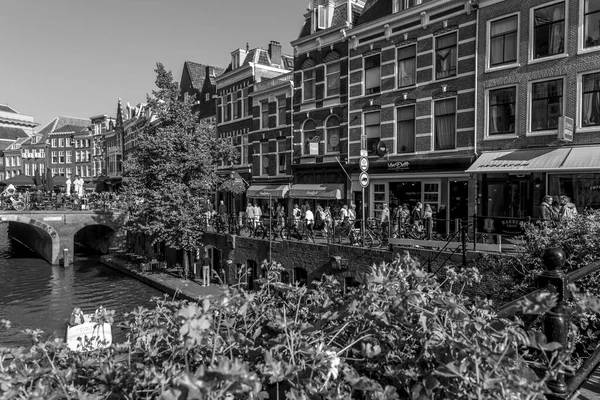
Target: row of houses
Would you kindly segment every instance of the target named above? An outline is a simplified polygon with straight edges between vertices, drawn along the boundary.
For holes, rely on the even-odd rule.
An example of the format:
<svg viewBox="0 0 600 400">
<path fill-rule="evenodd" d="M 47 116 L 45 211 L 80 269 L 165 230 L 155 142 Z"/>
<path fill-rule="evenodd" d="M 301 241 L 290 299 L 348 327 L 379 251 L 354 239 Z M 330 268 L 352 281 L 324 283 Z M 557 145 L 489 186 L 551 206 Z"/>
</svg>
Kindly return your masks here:
<svg viewBox="0 0 600 400">
<path fill-rule="evenodd" d="M 439 219 L 465 218 L 474 214 L 516 218 L 537 217 L 537 206 L 545 194 L 569 196 L 579 209 L 600 206 L 600 0 L 543 1 L 539 0 L 311 0 L 304 16 L 289 16 L 303 22 L 298 38 L 291 42 L 293 55 L 282 54 L 282 46 L 274 40 L 263 48 L 246 46 L 233 51 L 226 69 L 189 61 L 184 64 L 180 84 L 182 98 L 191 98 L 199 118 L 216 124 L 216 136 L 230 140 L 239 149 L 239 159 L 234 164 L 218 166 L 221 174 L 239 179 L 248 186 L 245 194 L 216 193 L 216 200 L 224 200 L 231 214 L 244 210 L 248 200 L 266 205 L 275 200 L 290 209 L 295 202 L 336 207 L 353 202 L 370 217 L 377 217 L 383 205 L 428 203 Z M 151 112 L 144 103 L 123 111 L 120 102 L 114 124 L 90 133 L 91 175 L 101 170 L 118 179 L 122 171 L 122 161 L 136 144 L 136 133 L 151 121 Z M 369 181 L 364 191 L 359 182 L 360 158 L 367 158 Z M 102 156 L 94 156 L 94 138 L 104 142 Z M 91 126 L 102 125 L 109 117 L 99 116 Z"/>
<path fill-rule="evenodd" d="M 229 138 L 241 154 L 237 163 L 219 168 L 222 173 L 242 178 L 249 186 L 245 196 L 218 195 L 233 212 L 244 209 L 247 201 L 269 202 L 275 200 L 290 208 L 294 202 L 338 206 L 352 201 L 370 217 L 377 217 L 383 204 L 412 206 L 418 202 L 430 204 L 437 218 L 452 220 L 475 214 L 516 218 L 535 217 L 544 194 L 569 196 L 579 209 L 600 206 L 600 1 L 488 0 L 312 0 L 303 18 L 304 23 L 298 38 L 292 42 L 293 56 L 282 55 L 280 43 L 271 42 L 267 48 L 237 49 L 231 53 L 231 62 L 222 73 L 216 68 L 186 61 L 181 80 L 182 95 L 195 97 L 200 118 L 214 118 L 218 137 Z M 369 183 L 364 193 L 359 181 L 359 158 L 368 158 Z"/>
</svg>

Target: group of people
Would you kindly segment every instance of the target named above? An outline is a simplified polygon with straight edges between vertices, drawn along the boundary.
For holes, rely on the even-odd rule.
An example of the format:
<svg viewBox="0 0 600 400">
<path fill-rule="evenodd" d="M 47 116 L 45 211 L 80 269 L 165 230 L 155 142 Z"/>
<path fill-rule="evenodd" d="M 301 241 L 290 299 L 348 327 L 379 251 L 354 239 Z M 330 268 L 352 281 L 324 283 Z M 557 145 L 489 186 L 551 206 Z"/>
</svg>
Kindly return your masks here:
<svg viewBox="0 0 600 400">
<path fill-rule="evenodd" d="M 73 184 L 73 194 L 77 195 L 80 199 L 83 196 L 84 192 L 84 186 L 85 182 L 79 175 L 75 175 L 75 180 L 71 181 L 71 177 L 69 176 L 66 181 L 66 195 L 69 196 L 71 195 L 71 187 Z"/>
<path fill-rule="evenodd" d="M 539 218 L 541 222 L 545 224 L 553 223 L 557 223 L 560 221 L 564 221 L 572 219 L 578 214 L 576 206 L 572 203 L 570 198 L 564 195 L 558 196 L 545 195 L 540 206 Z"/>
</svg>

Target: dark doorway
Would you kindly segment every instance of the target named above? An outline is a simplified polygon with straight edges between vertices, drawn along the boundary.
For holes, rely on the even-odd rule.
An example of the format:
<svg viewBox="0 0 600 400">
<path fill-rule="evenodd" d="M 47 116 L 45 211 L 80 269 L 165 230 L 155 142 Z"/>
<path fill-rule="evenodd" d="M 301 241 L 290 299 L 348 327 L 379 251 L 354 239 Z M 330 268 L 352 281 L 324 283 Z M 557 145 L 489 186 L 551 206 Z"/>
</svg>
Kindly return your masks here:
<svg viewBox="0 0 600 400">
<path fill-rule="evenodd" d="M 257 263 L 253 260 L 247 260 L 246 267 L 248 290 L 256 290 L 255 285 L 256 285 L 256 281 L 260 278 Z"/>
</svg>

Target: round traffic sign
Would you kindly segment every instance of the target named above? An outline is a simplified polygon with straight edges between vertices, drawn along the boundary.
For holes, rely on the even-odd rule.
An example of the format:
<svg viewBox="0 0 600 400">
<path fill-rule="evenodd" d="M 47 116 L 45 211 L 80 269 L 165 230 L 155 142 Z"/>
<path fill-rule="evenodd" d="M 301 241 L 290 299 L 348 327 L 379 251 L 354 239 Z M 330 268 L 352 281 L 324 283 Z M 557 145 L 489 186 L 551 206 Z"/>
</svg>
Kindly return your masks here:
<svg viewBox="0 0 600 400">
<path fill-rule="evenodd" d="M 367 157 L 361 157 L 359 162 L 361 171 L 365 172 L 367 171 L 369 166 L 369 162 Z"/>
<path fill-rule="evenodd" d="M 368 173 L 366 172 L 362 172 L 359 176 L 359 182 L 361 186 L 361 187 L 365 188 L 369 186 L 370 179 Z"/>
</svg>

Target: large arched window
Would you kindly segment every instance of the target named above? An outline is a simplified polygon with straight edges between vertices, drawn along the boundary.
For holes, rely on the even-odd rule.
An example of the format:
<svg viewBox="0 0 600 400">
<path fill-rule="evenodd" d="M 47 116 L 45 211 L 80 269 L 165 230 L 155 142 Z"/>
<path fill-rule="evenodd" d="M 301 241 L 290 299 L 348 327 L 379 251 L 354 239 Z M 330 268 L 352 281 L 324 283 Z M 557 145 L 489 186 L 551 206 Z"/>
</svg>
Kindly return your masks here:
<svg viewBox="0 0 600 400">
<path fill-rule="evenodd" d="M 303 146 L 305 155 L 319 155 L 319 150 L 318 148 L 320 139 L 316 133 L 316 125 L 313 119 L 309 119 L 304 122 L 302 131 L 303 135 Z"/>
<path fill-rule="evenodd" d="M 340 125 L 339 119 L 336 115 L 332 115 L 327 119 L 326 124 L 326 132 L 325 136 L 326 146 L 326 153 L 340 153 Z"/>
</svg>

